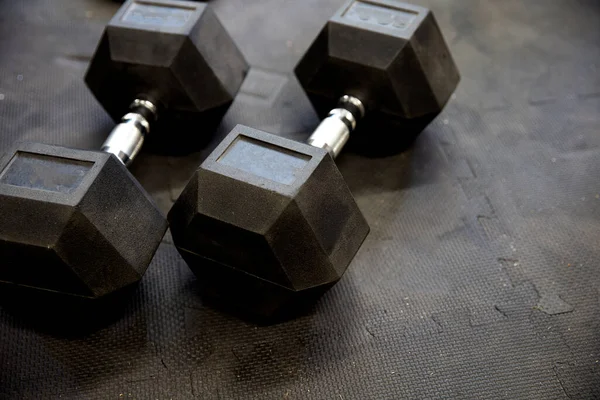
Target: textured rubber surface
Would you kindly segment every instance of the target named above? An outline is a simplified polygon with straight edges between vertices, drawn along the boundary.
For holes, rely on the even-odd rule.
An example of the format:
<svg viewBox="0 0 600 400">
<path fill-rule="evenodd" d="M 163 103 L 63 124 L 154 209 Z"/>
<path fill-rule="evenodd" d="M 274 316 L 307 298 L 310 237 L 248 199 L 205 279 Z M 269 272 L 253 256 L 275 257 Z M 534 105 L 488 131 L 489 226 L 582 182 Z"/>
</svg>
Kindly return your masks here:
<svg viewBox="0 0 600 400">
<path fill-rule="evenodd" d="M 32 326 L 19 315 L 0 309 L 0 398 L 158 398 L 162 399 L 269 398 L 357 399 L 372 398 L 489 398 L 580 399 L 600 397 L 600 158 L 599 3 L 595 0 L 549 1 L 541 0 L 489 2 L 437 0 L 417 3 L 432 7 L 463 78 L 447 108 L 403 155 L 372 159 L 346 153 L 337 162 L 372 230 L 342 281 L 324 296 L 308 316 L 271 326 L 257 326 L 202 304 L 195 292 L 196 280 L 166 237 L 144 279 L 124 310 L 117 310 L 114 321 L 86 334 L 67 335 Z M 113 123 L 85 87 L 82 76 L 103 28 L 119 5 L 110 0 L 0 1 L 0 150 L 7 150 L 15 140 L 40 141 L 87 149 L 97 149 Z M 214 141 L 240 123 L 302 140 L 318 121 L 290 71 L 341 0 L 276 1 L 216 0 L 215 9 L 253 67 Z M 131 169 L 166 212 L 208 150 L 180 159 L 143 154 Z"/>
</svg>

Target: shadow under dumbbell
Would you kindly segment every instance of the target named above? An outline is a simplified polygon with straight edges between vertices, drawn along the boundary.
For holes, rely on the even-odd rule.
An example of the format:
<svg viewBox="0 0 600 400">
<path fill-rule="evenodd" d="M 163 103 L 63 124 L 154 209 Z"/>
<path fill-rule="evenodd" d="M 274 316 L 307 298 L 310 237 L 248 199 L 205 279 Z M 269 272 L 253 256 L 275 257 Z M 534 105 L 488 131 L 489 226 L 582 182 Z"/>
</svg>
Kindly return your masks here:
<svg viewBox="0 0 600 400">
<path fill-rule="evenodd" d="M 104 297 L 93 300 L 88 298 L 64 295 L 60 293 L 26 288 L 18 286 L 5 285 L 0 286 L 0 306 L 20 322 L 36 330 L 53 335 L 73 337 L 92 333 L 113 323 L 121 318 L 126 308 L 126 304 L 138 284 L 134 284 Z"/>
<path fill-rule="evenodd" d="M 205 305 L 221 313 L 232 315 L 249 323 L 261 326 L 273 325 L 311 314 L 315 308 L 316 300 L 324 294 L 334 283 L 325 288 L 321 287 L 311 290 L 294 293 L 288 289 L 274 285 L 270 282 L 259 280 L 249 275 L 244 278 L 230 268 L 218 263 L 208 260 L 204 260 L 202 267 L 192 269 L 197 278 L 193 289 Z"/>
<path fill-rule="evenodd" d="M 179 115 L 179 121 L 172 118 L 168 120 L 157 120 L 155 127 L 156 132 L 166 132 L 166 134 L 160 134 L 154 135 L 150 133 L 145 144 L 145 151 L 159 155 L 182 156 L 205 149 L 214 138 L 213 134 L 222 121 L 223 117 L 229 108 L 232 102 L 229 102 L 225 104 L 203 112 L 201 116 L 191 115 L 186 119 L 184 115 Z"/>
<path fill-rule="evenodd" d="M 390 119 L 379 116 L 377 112 L 374 112 L 364 120 L 350 136 L 347 148 L 349 152 L 368 157 L 376 158 L 392 156 L 403 152 L 410 148 L 419 135 L 432 121 L 438 115 L 428 115 L 418 118 L 391 121 Z"/>
<path fill-rule="evenodd" d="M 195 288 L 203 304 L 215 311 L 219 313 L 237 318 L 246 323 L 258 326 L 266 327 L 284 323 L 300 318 L 309 316 L 315 312 L 316 307 L 315 302 L 300 305 L 296 303 L 293 308 L 288 309 L 281 313 L 273 315 L 261 315 L 248 308 L 241 307 L 231 299 L 226 299 L 215 296 L 204 288 Z"/>
</svg>

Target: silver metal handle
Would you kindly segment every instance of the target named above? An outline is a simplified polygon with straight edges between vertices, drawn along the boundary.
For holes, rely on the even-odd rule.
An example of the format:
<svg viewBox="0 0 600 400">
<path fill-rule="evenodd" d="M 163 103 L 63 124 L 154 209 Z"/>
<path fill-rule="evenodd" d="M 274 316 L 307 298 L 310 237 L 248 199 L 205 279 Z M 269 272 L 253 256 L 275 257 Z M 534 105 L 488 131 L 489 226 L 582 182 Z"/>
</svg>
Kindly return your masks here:
<svg viewBox="0 0 600 400">
<path fill-rule="evenodd" d="M 144 100 L 136 99 L 130 106 L 131 112 L 126 114 L 121 121 L 112 131 L 102 146 L 101 150 L 108 153 L 114 154 L 125 166 L 129 166 L 140 150 L 144 142 L 145 137 L 150 131 L 150 127 L 151 123 L 140 109 L 146 109 L 155 120 L 157 111 L 156 106 L 148 100 Z"/>
<path fill-rule="evenodd" d="M 348 140 L 351 132 L 355 129 L 358 119 L 364 117 L 365 111 L 363 103 L 356 97 L 346 95 L 341 97 L 338 103 L 339 107 L 331 110 L 326 118 L 322 121 L 309 138 L 307 144 L 324 149 L 328 151 L 332 158 L 336 158 L 339 154 Z"/>
</svg>

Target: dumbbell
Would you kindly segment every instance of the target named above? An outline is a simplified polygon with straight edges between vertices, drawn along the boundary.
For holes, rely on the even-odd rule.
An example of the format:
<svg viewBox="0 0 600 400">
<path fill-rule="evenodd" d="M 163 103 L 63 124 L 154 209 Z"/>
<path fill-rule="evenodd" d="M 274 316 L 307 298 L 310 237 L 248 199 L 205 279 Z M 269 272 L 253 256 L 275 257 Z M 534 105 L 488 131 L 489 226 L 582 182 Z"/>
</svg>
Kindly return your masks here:
<svg viewBox="0 0 600 400">
<path fill-rule="evenodd" d="M 6 290 L 39 289 L 36 293 L 56 293 L 81 299 L 99 299 L 132 285 L 142 278 L 167 228 L 167 221 L 150 197 L 126 168 L 139 152 L 146 135 L 152 132 L 174 140 L 183 135 L 209 135 L 203 120 L 222 116 L 239 88 L 248 68 L 243 57 L 211 9 L 207 5 L 193 2 L 158 0 L 150 2 L 129 0 L 123 5 L 107 26 L 86 74 L 85 81 L 97 98 L 112 116 L 120 119 L 99 152 L 79 150 L 40 144 L 19 144 L 0 163 L 0 283 Z M 195 123 L 182 132 L 171 130 L 171 125 L 184 120 Z"/>
<path fill-rule="evenodd" d="M 98 100 L 115 121 L 120 121 L 129 106 L 141 101 L 146 110 L 142 110 L 141 116 L 158 131 L 166 134 L 149 135 L 148 140 L 154 149 L 170 153 L 195 151 L 205 145 L 212 132 L 230 106 L 248 70 L 248 66 L 242 54 L 211 8 L 208 4 L 186 1 L 159 0 L 150 2 L 139 0 L 129 0 L 123 4 L 108 25 L 96 50 L 85 77 L 86 83 Z M 135 152 L 144 140 L 144 132 L 134 128 L 135 122 L 130 122 L 129 134 L 119 131 L 119 140 L 129 152 Z M 108 138 L 107 146 L 116 144 Z"/>
<path fill-rule="evenodd" d="M 369 232 L 369 227 L 334 161 L 355 128 L 362 124 L 375 144 L 383 132 L 371 128 L 385 123 L 389 126 L 405 125 L 412 129 L 391 131 L 396 135 L 413 135 L 414 120 L 430 120 L 440 113 L 459 82 L 459 74 L 432 13 L 428 9 L 390 0 L 349 1 L 331 18 L 295 69 L 300 82 L 317 108 L 330 107 L 323 120 L 304 144 L 238 125 L 200 166 L 168 214 L 175 246 L 198 278 L 201 291 L 206 297 L 216 297 L 227 304 L 259 316 L 270 317 L 286 314 L 312 302 L 340 279 Z"/>
</svg>

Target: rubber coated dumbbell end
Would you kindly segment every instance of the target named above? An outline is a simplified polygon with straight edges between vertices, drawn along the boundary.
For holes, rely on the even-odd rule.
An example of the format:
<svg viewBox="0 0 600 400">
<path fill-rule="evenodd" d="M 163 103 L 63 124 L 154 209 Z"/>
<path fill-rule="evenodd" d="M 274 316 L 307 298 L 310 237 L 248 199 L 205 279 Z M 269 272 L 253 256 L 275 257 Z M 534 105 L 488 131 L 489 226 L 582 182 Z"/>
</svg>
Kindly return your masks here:
<svg viewBox="0 0 600 400">
<path fill-rule="evenodd" d="M 32 288 L 81 298 L 98 299 L 138 282 L 147 268 L 167 228 L 166 220 L 154 202 L 119 160 L 109 153 L 78 150 L 40 144 L 19 144 L 0 161 L 0 257 L 2 264 L 0 271 L 0 284 Z"/>
<path fill-rule="evenodd" d="M 238 125 L 209 156 L 198 169 L 171 210 L 168 217 L 175 245 L 191 269 L 197 274 L 204 293 L 244 308 L 254 314 L 269 316 L 285 311 L 293 306 L 311 302 L 339 280 L 368 233 L 369 227 L 333 160 L 325 150 L 246 127 Z"/>
</svg>

